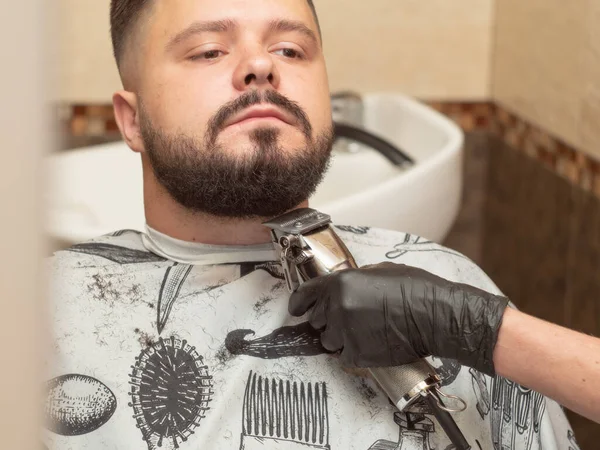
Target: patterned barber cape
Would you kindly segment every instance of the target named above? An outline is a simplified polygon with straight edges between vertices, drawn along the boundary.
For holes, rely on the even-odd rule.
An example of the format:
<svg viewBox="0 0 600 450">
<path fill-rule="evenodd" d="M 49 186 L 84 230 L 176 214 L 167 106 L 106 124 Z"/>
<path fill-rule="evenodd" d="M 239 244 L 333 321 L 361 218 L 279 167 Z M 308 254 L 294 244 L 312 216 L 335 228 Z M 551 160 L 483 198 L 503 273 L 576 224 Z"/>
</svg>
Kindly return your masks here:
<svg viewBox="0 0 600 450">
<path fill-rule="evenodd" d="M 451 449 L 452 445 L 428 408 L 418 405 L 400 414 L 366 371 L 344 369 L 336 356 L 326 352 L 305 318 L 292 318 L 287 311 L 289 297 L 280 266 L 267 256 L 275 254 L 264 246 L 219 247 L 179 242 L 161 235 L 124 230 L 60 251 L 49 259 L 51 292 L 51 325 L 54 336 L 52 358 L 48 358 L 44 440 L 49 450 L 260 449 L 406 450 Z M 573 434 L 559 404 L 501 377 L 493 379 L 452 360 L 428 358 L 443 378 L 443 392 L 464 398 L 469 408 L 453 416 L 473 449 L 578 450 Z M 338 226 L 336 230 L 360 265 L 389 261 L 420 267 L 452 281 L 469 284 L 500 295 L 498 288 L 474 263 L 462 255 L 417 236 L 373 228 Z"/>
</svg>

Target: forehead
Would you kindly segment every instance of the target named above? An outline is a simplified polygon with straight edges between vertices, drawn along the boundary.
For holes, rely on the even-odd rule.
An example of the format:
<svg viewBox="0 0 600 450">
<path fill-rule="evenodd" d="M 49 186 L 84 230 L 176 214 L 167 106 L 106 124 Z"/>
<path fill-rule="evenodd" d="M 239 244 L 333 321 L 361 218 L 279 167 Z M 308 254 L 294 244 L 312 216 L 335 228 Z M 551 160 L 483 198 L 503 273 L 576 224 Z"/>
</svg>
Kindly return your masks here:
<svg viewBox="0 0 600 450">
<path fill-rule="evenodd" d="M 304 22 L 309 27 L 317 33 L 316 25 L 312 11 L 306 0 L 174 0 L 155 1 L 151 15 L 151 28 L 153 37 L 158 38 L 168 39 L 171 33 L 178 31 L 197 21 L 207 21 L 230 20 L 237 22 L 241 28 L 248 27 L 259 27 L 275 19 L 290 19 Z"/>
</svg>

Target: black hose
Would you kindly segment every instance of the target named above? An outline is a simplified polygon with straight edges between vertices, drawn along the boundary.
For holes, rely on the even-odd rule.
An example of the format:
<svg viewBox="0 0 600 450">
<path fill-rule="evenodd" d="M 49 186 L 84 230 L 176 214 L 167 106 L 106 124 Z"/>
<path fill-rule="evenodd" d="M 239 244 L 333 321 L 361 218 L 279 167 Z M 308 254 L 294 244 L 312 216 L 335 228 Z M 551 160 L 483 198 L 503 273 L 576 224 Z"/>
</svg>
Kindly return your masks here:
<svg viewBox="0 0 600 450">
<path fill-rule="evenodd" d="M 443 428 L 456 450 L 470 450 L 471 447 L 458 427 L 451 414 L 441 408 L 438 402 L 442 402 L 434 393 L 430 393 L 423 398 L 430 407 L 439 424 Z"/>
<path fill-rule="evenodd" d="M 363 129 L 355 127 L 351 125 L 334 122 L 335 136 L 336 140 L 339 138 L 345 138 L 350 139 L 368 146 L 379 152 L 393 164 L 397 166 L 410 166 L 415 163 L 414 159 L 398 148 L 394 145 L 380 137 L 373 134 Z"/>
</svg>

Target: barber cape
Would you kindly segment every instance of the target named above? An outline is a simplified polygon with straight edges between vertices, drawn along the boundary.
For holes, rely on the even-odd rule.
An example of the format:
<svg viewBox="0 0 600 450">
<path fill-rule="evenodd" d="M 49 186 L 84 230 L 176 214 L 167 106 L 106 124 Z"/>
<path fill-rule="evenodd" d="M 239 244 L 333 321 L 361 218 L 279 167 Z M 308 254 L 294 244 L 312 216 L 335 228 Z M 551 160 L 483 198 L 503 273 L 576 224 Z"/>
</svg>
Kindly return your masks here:
<svg viewBox="0 0 600 450">
<path fill-rule="evenodd" d="M 50 324 L 54 337 L 46 368 L 44 444 L 51 450 L 241 449 L 425 450 L 454 448 L 430 410 L 420 403 L 400 413 L 365 370 L 344 369 L 337 356 L 326 351 L 305 317 L 296 319 L 288 314 L 289 293 L 272 245 L 242 246 L 214 246 L 178 241 L 148 228 L 142 233 L 125 229 L 55 253 L 50 260 Z M 473 449 L 577 450 L 575 439 L 561 406 L 541 395 L 500 377 L 491 378 L 449 359 L 427 358 L 443 379 L 442 392 L 465 399 L 468 408 L 452 416 Z M 499 289 L 474 263 L 462 255 L 417 236 L 373 228 L 336 226 L 335 230 L 353 254 L 359 266 L 387 261 L 419 267 L 449 280 L 469 284 L 500 295 Z"/>
</svg>

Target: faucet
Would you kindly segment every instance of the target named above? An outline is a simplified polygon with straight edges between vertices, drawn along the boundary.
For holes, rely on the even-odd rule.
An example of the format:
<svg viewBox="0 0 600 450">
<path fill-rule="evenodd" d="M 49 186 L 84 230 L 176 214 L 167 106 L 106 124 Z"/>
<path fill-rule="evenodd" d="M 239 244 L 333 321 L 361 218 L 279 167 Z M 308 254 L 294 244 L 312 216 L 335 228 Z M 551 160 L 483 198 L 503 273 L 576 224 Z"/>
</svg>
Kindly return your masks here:
<svg viewBox="0 0 600 450">
<path fill-rule="evenodd" d="M 358 128 L 364 128 L 364 105 L 362 97 L 357 93 L 353 91 L 341 91 L 331 94 L 332 117 L 334 122 L 342 124 L 346 124 L 354 126 Z M 335 151 L 354 153 L 360 150 L 361 144 L 345 138 L 341 138 L 336 142 Z"/>
</svg>

